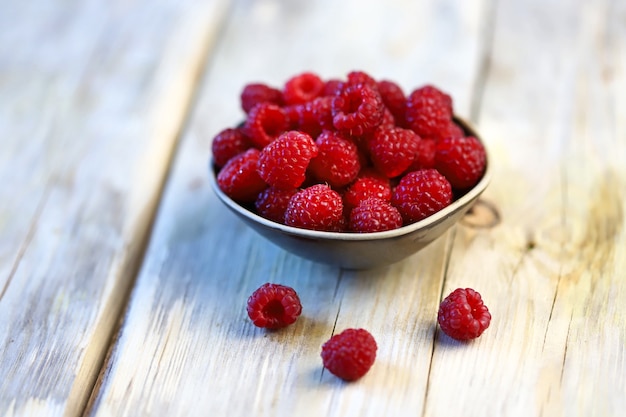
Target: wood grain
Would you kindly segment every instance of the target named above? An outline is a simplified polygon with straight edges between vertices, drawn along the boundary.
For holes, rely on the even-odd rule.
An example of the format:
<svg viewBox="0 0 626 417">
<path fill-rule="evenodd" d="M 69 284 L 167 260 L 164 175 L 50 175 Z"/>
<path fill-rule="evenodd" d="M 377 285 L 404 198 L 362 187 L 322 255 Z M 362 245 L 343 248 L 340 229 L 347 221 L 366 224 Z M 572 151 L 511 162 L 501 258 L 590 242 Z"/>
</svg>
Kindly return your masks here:
<svg viewBox="0 0 626 417">
<path fill-rule="evenodd" d="M 366 272 L 348 272 L 298 259 L 262 240 L 219 204 L 208 185 L 206 167 L 213 135 L 243 118 L 237 96 L 245 83 L 258 80 L 278 86 L 299 71 L 314 70 L 325 77 L 343 77 L 349 70 L 364 69 L 377 77 L 397 80 L 408 90 L 431 81 L 454 93 L 459 114 L 469 115 L 473 89 L 482 66 L 483 23 L 491 9 L 481 2 L 359 2 L 360 14 L 353 14 L 358 2 L 333 2 L 329 1 L 296 3 L 265 1 L 238 3 L 208 67 L 199 100 L 176 159 L 146 256 L 119 339 L 102 377 L 102 386 L 89 414 L 96 416 L 134 416 L 155 414 L 173 416 L 216 415 L 419 415 L 423 410 L 435 329 L 434 322 L 451 243 L 449 234 L 407 261 L 390 267 Z M 349 327 L 366 327 L 374 334 L 379 344 L 378 362 L 369 375 L 358 384 L 346 385 L 321 368 L 320 345 L 334 333 Z M 246 317 L 245 304 L 249 294 L 267 280 L 293 286 L 301 295 L 305 312 L 295 325 L 280 332 L 267 332 L 254 328 Z M 328 24 L 330 15 L 342 25 Z"/>
<path fill-rule="evenodd" d="M 56 2 L 3 2 L 0 6 L 0 125 L 2 129 L 0 151 L 0 416 L 58 415 L 80 415 L 90 395 L 114 329 L 131 288 L 174 147 L 207 50 L 213 40 L 225 3 L 220 1 Z"/>
<path fill-rule="evenodd" d="M 626 382 L 625 344 L 626 316 L 623 309 L 626 286 L 620 271 L 626 260 L 624 223 L 626 188 L 626 136 L 620 134 L 626 124 L 623 111 L 624 60 L 624 7 L 617 2 L 498 2 L 494 42 L 479 124 L 494 154 L 494 180 L 484 198 L 495 202 L 503 221 L 488 233 L 458 227 L 443 293 L 462 286 L 480 287 L 494 317 L 488 336 L 467 347 L 450 341 L 438 333 L 431 369 L 426 415 L 484 415 L 615 416 L 623 414 Z M 454 389 L 457 401 L 444 401 L 450 394 L 450 377 L 453 373 L 463 389 Z"/>
</svg>

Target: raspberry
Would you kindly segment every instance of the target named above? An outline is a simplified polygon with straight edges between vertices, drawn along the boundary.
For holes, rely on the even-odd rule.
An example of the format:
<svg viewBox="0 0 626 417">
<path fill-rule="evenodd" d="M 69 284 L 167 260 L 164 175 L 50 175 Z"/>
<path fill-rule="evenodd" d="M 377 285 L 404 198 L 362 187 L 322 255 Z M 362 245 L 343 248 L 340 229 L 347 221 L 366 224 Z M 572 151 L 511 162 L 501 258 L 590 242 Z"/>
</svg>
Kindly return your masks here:
<svg viewBox="0 0 626 417">
<path fill-rule="evenodd" d="M 365 375 L 374 363 L 376 357 L 377 345 L 373 336 L 367 331 L 363 329 L 347 329 L 342 332 L 331 337 L 328 341 L 323 344 L 321 354 L 324 367 L 337 377 L 347 381 L 353 381 L 358 379 Z"/>
<path fill-rule="evenodd" d="M 268 103 L 260 103 L 253 108 L 249 113 L 242 131 L 252 142 L 257 148 L 262 149 L 287 129 L 288 125 L 287 117 L 283 110 L 276 105 Z"/>
<path fill-rule="evenodd" d="M 291 125 L 294 129 L 303 131 L 314 137 L 318 136 L 324 129 L 334 130 L 332 115 L 332 97 L 318 97 L 307 103 L 285 107 L 285 111 L 288 115 Z"/>
<path fill-rule="evenodd" d="M 235 201 L 242 203 L 252 202 L 256 199 L 258 194 L 266 188 L 267 184 L 262 180 L 257 172 L 257 165 L 260 152 L 256 149 L 252 148 L 241 154 L 236 156 L 228 161 L 224 167 L 219 172 L 217 178 L 218 185 L 223 192 Z"/>
<path fill-rule="evenodd" d="M 363 170 L 358 176 L 356 180 L 349 186 L 343 196 L 344 207 L 348 213 L 362 201 L 372 197 L 388 201 L 391 199 L 392 192 L 389 179 L 385 176 L 373 170 Z"/>
<path fill-rule="evenodd" d="M 369 144 L 369 151 L 372 162 L 376 168 L 390 178 L 398 176 L 408 168 L 412 163 L 418 148 L 419 137 L 411 130 L 399 128 L 379 128 L 375 133 Z"/>
<path fill-rule="evenodd" d="M 314 230 L 339 232 L 345 228 L 345 220 L 343 216 L 343 207 L 341 196 L 327 185 L 323 184 L 317 184 L 297 192 L 290 200 L 285 213 L 285 224 L 290 226 Z"/>
<path fill-rule="evenodd" d="M 360 204 L 351 211 L 349 221 L 349 230 L 362 233 L 376 232 L 395 229 L 402 226 L 402 218 L 398 210 L 385 200 L 376 198 L 369 198 L 360 202 Z"/>
<path fill-rule="evenodd" d="M 462 129 L 457 124 L 452 121 L 450 121 L 450 122 L 446 129 L 443 136 L 439 138 L 442 139 L 452 137 L 464 137 L 465 135 Z"/>
<path fill-rule="evenodd" d="M 322 96 L 333 96 L 339 93 L 340 92 L 343 85 L 343 81 L 336 79 L 330 79 L 325 82 L 324 89 L 323 88 Z"/>
<path fill-rule="evenodd" d="M 458 340 L 469 340 L 479 337 L 489 326 L 491 319 L 491 315 L 484 304 L 480 294 L 474 290 L 469 288 L 464 289 L 460 288 L 454 291 L 445 298 L 440 305 L 438 312 L 438 322 L 443 332 L 452 338 Z"/>
<path fill-rule="evenodd" d="M 385 105 L 389 110 L 393 116 L 396 126 L 404 127 L 406 123 L 405 119 L 406 105 L 406 97 L 401 87 L 397 84 L 391 81 L 383 80 L 377 83 L 378 90 Z"/>
<path fill-rule="evenodd" d="M 306 175 L 306 171 L 310 161 L 318 152 L 316 145 L 308 134 L 297 131 L 289 131 L 282 134 L 275 140 L 265 147 L 260 153 L 258 165 L 258 171 L 261 178 L 270 185 L 277 188 L 286 189 L 298 187 L 304 182 Z"/>
<path fill-rule="evenodd" d="M 486 164 L 486 155 L 484 147 L 478 139 L 474 137 L 451 137 L 439 141 L 436 146 L 435 163 L 435 168 L 444 175 L 455 189 L 466 189 L 475 185 L 481 177 L 484 171 Z"/>
<path fill-rule="evenodd" d="M 284 101 L 287 105 L 300 104 L 308 102 L 321 95 L 325 85 L 323 81 L 315 74 L 308 72 L 306 72 L 293 77 L 286 82 L 283 92 L 283 97 Z"/>
<path fill-rule="evenodd" d="M 359 136 L 374 131 L 382 121 L 384 110 L 384 105 L 379 93 L 372 88 L 364 84 L 348 86 L 338 95 L 334 96 L 332 104 L 333 123 L 335 128 L 350 136 Z"/>
<path fill-rule="evenodd" d="M 280 189 L 273 187 L 267 188 L 259 194 L 255 202 L 255 206 L 257 213 L 263 217 L 278 223 L 284 223 L 284 215 L 290 199 L 298 190 L 296 188 L 286 189 Z"/>
<path fill-rule="evenodd" d="M 294 289 L 290 287 L 278 284 L 266 283 L 253 292 L 247 302 L 247 312 L 254 325 L 262 328 L 275 329 L 285 327 L 295 322 L 302 310 L 300 299 Z"/>
<path fill-rule="evenodd" d="M 417 171 L 415 170 L 434 168 L 435 166 L 435 158 L 436 144 L 435 140 L 429 139 L 423 139 L 418 141 L 417 150 L 413 162 L 408 169 L 408 171 Z"/>
<path fill-rule="evenodd" d="M 363 71 L 352 71 L 348 73 L 346 85 L 366 85 L 373 89 L 377 89 L 377 83 L 375 79 L 371 76 Z"/>
<path fill-rule="evenodd" d="M 425 170 L 413 171 L 403 176 L 393 192 L 391 202 L 398 210 L 401 214 L 406 225 L 423 219 L 433 214 L 447 206 L 452 202 L 452 191 L 451 186 L 447 179 L 435 169 L 427 169 Z"/>
<path fill-rule="evenodd" d="M 246 151 L 250 146 L 245 136 L 239 129 L 227 128 L 216 135 L 213 140 L 211 145 L 212 147 L 213 160 L 218 167 L 222 167 L 233 157 Z"/>
<path fill-rule="evenodd" d="M 339 132 L 323 131 L 319 136 L 315 142 L 319 151 L 317 156 L 311 160 L 309 167 L 310 172 L 321 182 L 325 182 L 334 188 L 340 188 L 352 182 L 357 176 L 360 170 L 360 166 L 357 148 L 355 144 L 342 136 Z"/>
<path fill-rule="evenodd" d="M 412 92 L 407 99 L 405 117 L 410 128 L 423 138 L 441 138 L 446 133 L 452 117 L 452 110 L 451 97 L 432 86 L 424 86 Z"/>
<path fill-rule="evenodd" d="M 323 130 L 334 130 L 332 110 L 332 104 L 333 98 L 328 96 L 324 97 L 319 97 L 315 99 L 306 105 L 310 106 L 319 126 Z"/>
<path fill-rule="evenodd" d="M 280 90 L 273 88 L 261 83 L 253 83 L 245 86 L 240 96 L 242 109 L 247 113 L 255 106 L 260 103 L 269 103 L 279 105 L 283 105 L 282 94 Z"/>
</svg>

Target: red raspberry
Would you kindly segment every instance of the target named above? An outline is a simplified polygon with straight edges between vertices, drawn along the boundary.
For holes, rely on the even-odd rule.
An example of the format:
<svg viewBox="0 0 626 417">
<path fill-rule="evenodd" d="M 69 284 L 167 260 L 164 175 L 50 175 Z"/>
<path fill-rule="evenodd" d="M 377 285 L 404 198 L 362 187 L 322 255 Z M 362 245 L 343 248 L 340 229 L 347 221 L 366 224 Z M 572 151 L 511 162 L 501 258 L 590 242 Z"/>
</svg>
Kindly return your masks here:
<svg viewBox="0 0 626 417">
<path fill-rule="evenodd" d="M 401 87 L 393 81 L 383 80 L 377 83 L 378 89 L 384 104 L 389 110 L 393 116 L 396 125 L 403 128 L 406 124 L 405 120 L 406 104 L 406 97 Z"/>
<path fill-rule="evenodd" d="M 379 129 L 382 128 L 391 129 L 397 127 L 395 119 L 393 115 L 390 110 L 386 107 L 384 109 L 383 118 L 380 125 L 379 124 Z"/>
<path fill-rule="evenodd" d="M 325 82 L 324 88 L 322 94 L 322 96 L 333 96 L 337 94 L 341 91 L 343 84 L 344 83 L 340 80 L 336 79 L 330 79 Z"/>
<path fill-rule="evenodd" d="M 360 202 L 360 204 L 351 211 L 349 221 L 349 230 L 362 233 L 376 232 L 390 230 L 398 228 L 402 226 L 402 217 L 397 209 L 386 200 L 375 198 L 369 198 Z"/>
<path fill-rule="evenodd" d="M 290 226 L 307 229 L 325 231 L 332 231 L 336 232 L 341 231 L 345 228 L 345 220 L 343 216 L 343 208 L 341 196 L 327 185 L 323 184 L 316 184 L 298 192 L 291 198 L 285 213 L 285 224 Z"/>
<path fill-rule="evenodd" d="M 310 106 L 319 126 L 323 130 L 334 130 L 332 110 L 332 104 L 333 98 L 328 96 L 323 97 L 319 97 L 307 104 Z"/>
<path fill-rule="evenodd" d="M 301 313 L 302 309 L 300 300 L 294 289 L 290 287 L 278 284 L 266 283 L 260 287 L 248 298 L 247 305 L 247 312 L 254 325 L 258 327 L 272 329 L 282 328 L 294 323 Z"/>
<path fill-rule="evenodd" d="M 390 178 L 398 176 L 408 168 L 412 163 L 418 148 L 419 137 L 411 130 L 399 128 L 379 128 L 369 142 L 369 151 L 372 162 L 376 168 Z"/>
<path fill-rule="evenodd" d="M 251 109 L 247 117 L 243 128 L 243 132 L 252 142 L 257 148 L 262 149 L 287 129 L 288 125 L 287 117 L 283 110 L 276 105 L 268 103 L 260 103 Z"/>
<path fill-rule="evenodd" d="M 339 132 L 327 131 L 323 131 L 319 136 L 315 142 L 319 151 L 317 156 L 311 160 L 309 167 L 310 172 L 321 182 L 325 182 L 334 188 L 340 188 L 352 182 L 357 176 L 360 170 L 359 158 L 357 148 L 355 144 L 342 136 Z"/>
<path fill-rule="evenodd" d="M 472 289 L 468 288 L 464 289 L 460 288 L 454 291 L 444 299 L 440 305 L 438 312 L 438 322 L 443 332 L 452 338 L 458 340 L 469 340 L 479 337 L 489 326 L 491 319 L 491 315 L 484 304 L 480 294 Z"/>
<path fill-rule="evenodd" d="M 369 332 L 363 329 L 347 329 L 342 332 L 331 337 L 328 341 L 323 344 L 321 354 L 324 367 L 337 377 L 347 381 L 353 381 L 358 379 L 365 375 L 373 365 L 376 358 L 377 346 L 375 339 Z"/>
<path fill-rule="evenodd" d="M 242 203 L 252 202 L 256 199 L 258 194 L 266 188 L 267 184 L 262 180 L 257 172 L 257 165 L 260 152 L 256 149 L 252 148 L 241 154 L 236 156 L 228 161 L 224 167 L 219 172 L 217 178 L 218 185 L 223 192 L 235 201 Z"/>
<path fill-rule="evenodd" d="M 451 137 L 464 137 L 465 135 L 464 131 L 457 124 L 452 121 L 451 120 L 447 128 L 444 133 L 444 136 L 443 136 L 438 139 L 443 139 Z"/>
<path fill-rule="evenodd" d="M 280 189 L 273 187 L 269 187 L 259 194 L 255 202 L 255 206 L 257 213 L 263 217 L 278 223 L 284 223 L 284 215 L 290 199 L 298 190 L 296 188 L 286 189 Z"/>
<path fill-rule="evenodd" d="M 484 171 L 486 164 L 486 153 L 484 148 L 480 141 L 474 137 L 451 137 L 439 141 L 436 146 L 435 164 L 435 168 L 444 175 L 455 189 L 466 189 L 475 185 L 481 177 Z"/>
<path fill-rule="evenodd" d="M 435 169 L 425 169 L 427 170 L 412 171 L 404 176 L 394 190 L 392 196 L 391 203 L 398 209 L 402 216 L 405 224 L 413 223 L 423 219 L 433 214 L 447 206 L 452 202 L 452 191 L 451 186 L 447 179 Z"/>
<path fill-rule="evenodd" d="M 261 83 L 253 83 L 245 86 L 240 96 L 242 108 L 247 114 L 255 106 L 260 103 L 269 103 L 279 105 L 283 105 L 282 94 L 280 90 L 273 88 Z"/>
<path fill-rule="evenodd" d="M 212 142 L 212 153 L 214 161 L 217 167 L 222 167 L 233 157 L 244 152 L 251 147 L 246 137 L 239 129 L 227 128 L 216 135 Z"/>
<path fill-rule="evenodd" d="M 293 77 L 286 82 L 283 92 L 283 97 L 284 101 L 287 105 L 300 104 L 308 102 L 321 95 L 325 85 L 318 75 L 308 72 L 306 72 Z"/>
<path fill-rule="evenodd" d="M 412 164 L 408 169 L 408 171 L 417 171 L 415 170 L 434 168 L 435 166 L 435 161 L 436 141 L 431 139 L 422 139 L 418 141 L 417 150 Z"/>
<path fill-rule="evenodd" d="M 304 181 L 306 177 L 306 171 L 311 159 L 317 155 L 318 151 L 314 141 L 308 134 L 297 131 L 289 131 L 282 134 L 262 150 L 259 157 L 258 167 L 258 171 L 261 178 L 270 185 L 277 188 L 286 189 L 299 187 Z"/>
<path fill-rule="evenodd" d="M 372 169 L 363 169 L 357 178 L 347 189 L 343 196 L 344 207 L 348 213 L 362 201 L 372 197 L 388 201 L 391 199 L 392 192 L 389 179 L 385 176 Z"/>
<path fill-rule="evenodd" d="M 318 97 L 307 103 L 285 107 L 285 111 L 290 119 L 290 124 L 294 129 L 303 131 L 314 137 L 318 136 L 323 130 L 334 130 L 332 114 L 332 97 Z"/>
<path fill-rule="evenodd" d="M 412 92 L 407 99 L 406 120 L 410 128 L 423 138 L 438 138 L 445 136 L 452 117 L 451 97 L 432 86 L 424 86 Z"/>
<path fill-rule="evenodd" d="M 377 90 L 377 83 L 375 79 L 364 71 L 352 71 L 348 73 L 346 85 L 366 85 L 371 88 Z"/>
<path fill-rule="evenodd" d="M 332 107 L 333 121 L 334 127 L 343 133 L 350 136 L 359 136 L 374 131 L 382 121 L 384 110 L 384 105 L 379 93 L 372 88 L 364 84 L 360 84 L 346 87 L 339 95 L 333 97 Z"/>
</svg>

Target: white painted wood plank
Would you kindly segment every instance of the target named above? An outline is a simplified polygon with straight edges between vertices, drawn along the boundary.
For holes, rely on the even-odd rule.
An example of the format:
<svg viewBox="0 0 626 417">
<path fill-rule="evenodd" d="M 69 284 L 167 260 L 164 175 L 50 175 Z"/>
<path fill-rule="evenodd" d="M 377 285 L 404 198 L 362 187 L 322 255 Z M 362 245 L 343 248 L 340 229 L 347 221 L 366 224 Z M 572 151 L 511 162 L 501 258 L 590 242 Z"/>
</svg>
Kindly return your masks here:
<svg viewBox="0 0 626 417">
<path fill-rule="evenodd" d="M 626 385 L 626 312 L 626 281 L 622 278 L 626 254 L 624 222 L 626 193 L 626 117 L 623 94 L 625 82 L 624 2 L 527 2 L 499 1 L 493 51 L 479 124 L 498 158 L 494 163 L 494 180 L 485 197 L 497 202 L 503 222 L 488 235 L 458 228 L 443 294 L 457 287 L 471 286 L 480 290 L 493 313 L 492 325 L 478 342 L 463 348 L 439 333 L 433 357 L 425 415 L 620 416 L 624 413 Z M 457 401 L 448 401 L 452 391 Z"/>
<path fill-rule="evenodd" d="M 0 179 L 0 412 L 3 416 L 56 415 L 80 415 L 89 397 L 112 334 L 129 291 L 173 149 L 208 48 L 214 39 L 226 2 L 164 1 L 152 2 L 3 2 L 0 6 Z"/>
<path fill-rule="evenodd" d="M 285 2 L 264 0 L 238 3 L 208 69 L 200 99 L 178 153 L 144 263 L 136 284 L 123 328 L 102 378 L 102 387 L 90 410 L 94 416 L 306 415 L 417 415 L 422 414 L 435 328 L 432 320 L 437 310 L 448 252 L 445 236 L 419 254 L 396 266 L 365 272 L 348 272 L 302 260 L 267 243 L 237 220 L 216 200 L 206 180 L 211 138 L 223 128 L 238 123 L 243 116 L 238 104 L 238 94 L 246 82 L 259 81 L 279 85 L 298 72 L 311 69 L 326 77 L 340 77 L 354 69 L 364 69 L 376 77 L 395 79 L 408 90 L 430 81 L 453 93 L 459 114 L 469 115 L 473 88 L 480 69 L 483 20 L 489 9 L 484 2 L 349 1 Z M 336 330 L 361 326 L 369 329 L 379 341 L 379 357 L 370 374 L 356 384 L 344 384 L 321 369 L 320 346 Z M 252 291 L 267 280 L 293 286 L 302 298 L 304 313 L 294 326 L 271 334 L 253 327 L 245 312 L 246 299 Z"/>
</svg>

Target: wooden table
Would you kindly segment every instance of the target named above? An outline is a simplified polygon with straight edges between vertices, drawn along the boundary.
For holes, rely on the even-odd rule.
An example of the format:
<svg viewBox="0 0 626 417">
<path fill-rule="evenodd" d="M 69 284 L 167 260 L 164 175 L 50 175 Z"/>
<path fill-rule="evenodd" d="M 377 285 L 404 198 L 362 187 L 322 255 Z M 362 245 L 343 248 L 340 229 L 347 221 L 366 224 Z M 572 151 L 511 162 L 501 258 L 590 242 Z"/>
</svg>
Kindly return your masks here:
<svg viewBox="0 0 626 417">
<path fill-rule="evenodd" d="M 0 416 L 624 416 L 626 400 L 626 0 L 490 0 L 359 1 L 219 0 L 49 1 L 1 1 L 0 5 Z M 472 213 L 437 241 L 411 258 L 386 268 L 356 272 L 308 262 L 273 246 L 248 229 L 219 203 L 207 183 L 207 164 L 213 135 L 243 118 L 237 97 L 245 84 L 256 80 L 280 87 L 291 75 L 311 69 L 326 78 L 341 77 L 356 68 L 397 82 L 407 91 L 430 82 L 453 95 L 456 113 L 475 122 L 492 156 L 493 181 Z M 377 363 L 362 380 L 348 385 L 322 369 L 319 346 L 333 334 L 347 327 L 365 327 L 378 339 Z M 490 329 L 472 343 L 456 343 L 436 329 L 436 312 L 441 298 L 457 287 L 471 287 L 481 292 L 494 317 Z M 294 286 L 301 296 L 305 312 L 295 325 L 276 333 L 253 327 L 244 312 L 247 296 L 267 281 Z"/>
</svg>

